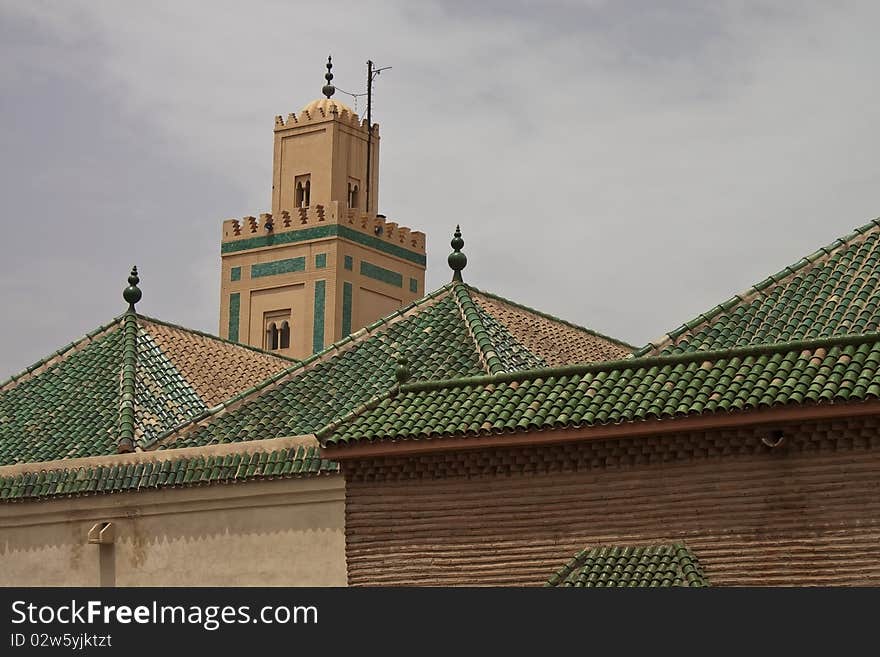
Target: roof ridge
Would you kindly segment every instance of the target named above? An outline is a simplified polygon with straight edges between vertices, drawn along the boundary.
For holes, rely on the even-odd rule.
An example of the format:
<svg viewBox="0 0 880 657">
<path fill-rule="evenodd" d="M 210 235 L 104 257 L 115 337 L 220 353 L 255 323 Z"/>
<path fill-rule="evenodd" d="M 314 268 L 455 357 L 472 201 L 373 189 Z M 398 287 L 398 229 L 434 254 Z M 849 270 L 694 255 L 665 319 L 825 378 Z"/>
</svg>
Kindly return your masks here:
<svg viewBox="0 0 880 657">
<path fill-rule="evenodd" d="M 636 346 L 597 331 L 555 316 L 548 313 L 511 300 L 496 294 L 482 290 L 468 283 L 463 283 L 469 290 L 476 293 L 537 315 L 546 319 L 563 324 L 569 327 L 608 341 L 629 349 L 635 350 Z"/>
<path fill-rule="evenodd" d="M 78 351 L 78 347 L 84 343 L 90 343 L 105 335 L 125 317 L 124 313 L 110 321 L 89 332 L 40 360 L 4 380 L 0 381 L 0 393 L 4 392 L 29 379 L 42 371 L 60 363 L 73 352 Z"/>
<path fill-rule="evenodd" d="M 420 308 L 429 307 L 438 301 L 452 286 L 452 282 L 419 299 L 414 301 L 392 313 L 331 344 L 323 350 L 276 373 L 252 387 L 240 392 L 221 403 L 169 430 L 143 445 L 144 449 L 161 446 L 171 439 L 199 424 L 208 418 L 242 403 L 249 397 L 258 395 L 274 384 L 290 379 L 314 365 L 324 361 L 343 350 L 347 350 L 363 342 L 381 328 L 393 324 Z"/>
<path fill-rule="evenodd" d="M 271 356 L 283 360 L 296 363 L 303 361 L 282 354 L 276 353 L 243 343 L 237 342 L 206 332 L 176 324 L 145 315 L 138 313 L 140 319 L 166 327 L 184 331 L 190 333 L 236 347 L 238 347 L 264 355 Z"/>
<path fill-rule="evenodd" d="M 763 344 L 712 351 L 696 351 L 662 356 L 629 357 L 612 361 L 577 364 L 546 368 L 508 372 L 492 375 L 476 376 L 442 380 L 422 381 L 400 385 L 400 393 L 431 391 L 448 388 L 484 385 L 531 380 L 546 377 L 573 376 L 593 373 L 642 368 L 693 362 L 719 360 L 740 357 L 759 356 L 825 347 L 849 346 L 880 341 L 880 332 L 865 333 L 769 344 Z"/>
<path fill-rule="evenodd" d="M 476 347 L 481 362 L 489 374 L 497 374 L 505 372 L 504 366 L 496 351 L 489 333 L 466 285 L 457 281 L 453 286 L 455 302 L 464 320 L 468 332 Z"/>
<path fill-rule="evenodd" d="M 853 245 L 860 239 L 865 239 L 868 234 L 880 227 L 880 216 L 867 223 L 854 229 L 850 232 L 777 272 L 705 312 L 634 351 L 633 357 L 638 358 L 673 344 L 676 339 L 685 333 L 707 324 L 719 315 L 732 309 L 742 303 L 749 302 L 759 295 L 765 295 L 777 286 L 791 280 L 794 276 L 805 273 L 811 269 L 825 262 L 838 252 Z"/>
<path fill-rule="evenodd" d="M 376 395 L 348 413 L 328 423 L 315 432 L 315 438 L 320 442 L 323 437 L 333 433 L 335 429 L 355 419 L 367 411 L 375 408 L 387 399 L 394 397 L 400 392 L 400 385 L 396 385 L 382 394 Z"/>
<path fill-rule="evenodd" d="M 137 363 L 138 359 L 137 347 L 138 319 L 132 304 L 132 309 L 124 314 L 123 322 L 122 359 L 120 377 L 120 391 L 117 424 L 117 452 L 127 453 L 134 450 L 135 422 L 135 387 Z"/>
</svg>

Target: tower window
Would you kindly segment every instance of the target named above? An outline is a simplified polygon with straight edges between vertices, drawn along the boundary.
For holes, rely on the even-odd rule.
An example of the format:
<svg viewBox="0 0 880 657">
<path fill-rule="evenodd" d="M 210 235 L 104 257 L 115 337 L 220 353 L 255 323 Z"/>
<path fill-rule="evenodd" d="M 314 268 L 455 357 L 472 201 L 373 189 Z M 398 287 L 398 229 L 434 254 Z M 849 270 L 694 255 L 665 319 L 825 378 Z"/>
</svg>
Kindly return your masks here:
<svg viewBox="0 0 880 657">
<path fill-rule="evenodd" d="M 265 348 L 268 350 L 278 350 L 279 332 L 275 323 L 271 322 L 267 327 L 266 332 L 266 341 Z"/>
<path fill-rule="evenodd" d="M 290 346 L 290 327 L 288 321 L 283 321 L 281 325 L 279 340 L 279 344 L 281 349 L 288 349 Z"/>
<path fill-rule="evenodd" d="M 294 202 L 296 207 L 301 208 L 305 208 L 310 206 L 310 174 L 295 177 L 295 197 Z"/>
<path fill-rule="evenodd" d="M 269 312 L 264 314 L 264 332 L 265 336 L 264 341 L 263 348 L 268 351 L 276 351 L 290 349 L 291 318 L 291 312 L 288 308 L 287 310 Z"/>
<path fill-rule="evenodd" d="M 359 208 L 359 187 L 358 183 L 353 181 L 349 181 L 348 186 L 348 208 Z"/>
</svg>

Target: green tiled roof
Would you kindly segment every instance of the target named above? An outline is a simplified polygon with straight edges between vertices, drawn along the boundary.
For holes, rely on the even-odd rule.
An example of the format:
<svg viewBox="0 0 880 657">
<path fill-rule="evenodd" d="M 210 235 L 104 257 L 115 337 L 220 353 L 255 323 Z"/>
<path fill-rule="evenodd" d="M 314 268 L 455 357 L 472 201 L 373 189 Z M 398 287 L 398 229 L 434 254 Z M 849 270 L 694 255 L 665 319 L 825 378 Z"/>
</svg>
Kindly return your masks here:
<svg viewBox="0 0 880 657">
<path fill-rule="evenodd" d="M 61 361 L 36 375 L 7 388 L 0 388 L 0 465 L 28 461 L 42 461 L 115 452 L 122 352 L 122 330 L 118 323 L 79 350 L 70 350 Z"/>
<path fill-rule="evenodd" d="M 217 393 L 224 398 L 296 362 L 189 330 L 128 313 L 0 384 L 0 465 L 112 454 L 117 452 L 120 438 L 130 438 L 142 445 L 218 403 Z M 211 369 L 208 377 L 202 370 L 205 365 Z"/>
<path fill-rule="evenodd" d="M 688 548 L 680 544 L 637 547 L 600 547 L 583 550 L 557 572 L 548 579 L 547 586 L 578 587 L 706 587 L 710 584 L 704 575 L 696 558 Z"/>
<path fill-rule="evenodd" d="M 383 394 L 395 384 L 394 372 L 396 356 L 404 355 L 410 363 L 411 381 L 445 380 L 514 370 L 545 363 L 540 341 L 529 349 L 514 335 L 520 329 L 515 314 L 521 311 L 511 306 L 503 306 L 505 317 L 497 318 L 479 304 L 480 293 L 463 284 L 453 283 L 379 321 L 224 404 L 222 408 L 194 417 L 190 426 L 179 429 L 160 439 L 161 444 L 180 447 L 253 440 L 314 433 L 332 421 L 354 411 L 375 396 Z M 593 344 L 605 345 L 616 354 L 628 353 L 627 349 L 589 332 L 543 317 L 540 321 L 549 327 L 558 326 Z M 493 296 L 493 309 L 502 308 L 503 300 Z"/>
<path fill-rule="evenodd" d="M 876 219 L 777 273 L 692 320 L 636 352 L 635 356 L 703 351 L 817 338 L 875 332 L 880 328 L 880 219 Z"/>
<path fill-rule="evenodd" d="M 637 359 L 461 379 L 407 384 L 380 395 L 345 417 L 324 427 L 317 435 L 324 445 L 342 445 L 365 441 L 414 440 L 444 437 L 462 437 L 592 426 L 713 413 L 735 412 L 786 405 L 861 401 L 880 397 L 880 333 L 839 338 Z"/>
<path fill-rule="evenodd" d="M 0 478 L 0 501 L 9 502 L 48 498 L 138 491 L 161 488 L 239 482 L 247 480 L 285 478 L 338 473 L 338 464 L 320 457 L 318 448 L 313 446 L 299 446 L 267 452 L 241 453 L 220 456 L 173 458 L 173 451 L 161 453 L 169 458 L 149 462 L 38 471 Z"/>
</svg>

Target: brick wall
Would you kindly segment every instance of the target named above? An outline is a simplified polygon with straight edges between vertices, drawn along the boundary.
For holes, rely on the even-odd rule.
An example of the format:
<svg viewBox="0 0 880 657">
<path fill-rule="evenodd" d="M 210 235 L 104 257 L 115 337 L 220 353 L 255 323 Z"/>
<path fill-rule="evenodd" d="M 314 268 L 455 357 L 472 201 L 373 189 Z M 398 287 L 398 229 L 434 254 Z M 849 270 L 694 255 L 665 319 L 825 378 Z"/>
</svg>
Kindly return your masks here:
<svg viewBox="0 0 880 657">
<path fill-rule="evenodd" d="M 600 441 L 533 448 L 504 448 L 426 456 L 354 460 L 343 465 L 346 477 L 346 550 L 350 585 L 539 585 L 584 546 L 684 541 L 694 551 L 713 585 L 783 585 L 880 584 L 880 419 L 860 418 L 847 421 L 787 426 L 785 444 L 772 450 L 760 442 L 762 433 L 749 429 Z"/>
</svg>

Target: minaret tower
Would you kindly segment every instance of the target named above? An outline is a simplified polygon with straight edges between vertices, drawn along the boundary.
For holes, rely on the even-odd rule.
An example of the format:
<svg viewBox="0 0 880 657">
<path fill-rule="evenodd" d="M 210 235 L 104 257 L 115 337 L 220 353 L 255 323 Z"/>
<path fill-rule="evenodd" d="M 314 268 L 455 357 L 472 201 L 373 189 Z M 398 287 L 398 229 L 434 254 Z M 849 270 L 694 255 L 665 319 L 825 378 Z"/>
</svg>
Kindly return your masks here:
<svg viewBox="0 0 880 657">
<path fill-rule="evenodd" d="M 375 210 L 378 206 L 379 125 L 369 126 L 344 104 L 334 99 L 332 61 L 328 58 L 323 97 L 310 103 L 299 113 L 275 117 L 271 213 L 224 221 L 221 248 L 221 290 L 220 335 L 225 338 L 302 359 L 423 295 L 426 257 L 424 234 L 389 221 Z M 367 168 L 368 149 L 372 160 Z"/>
</svg>

